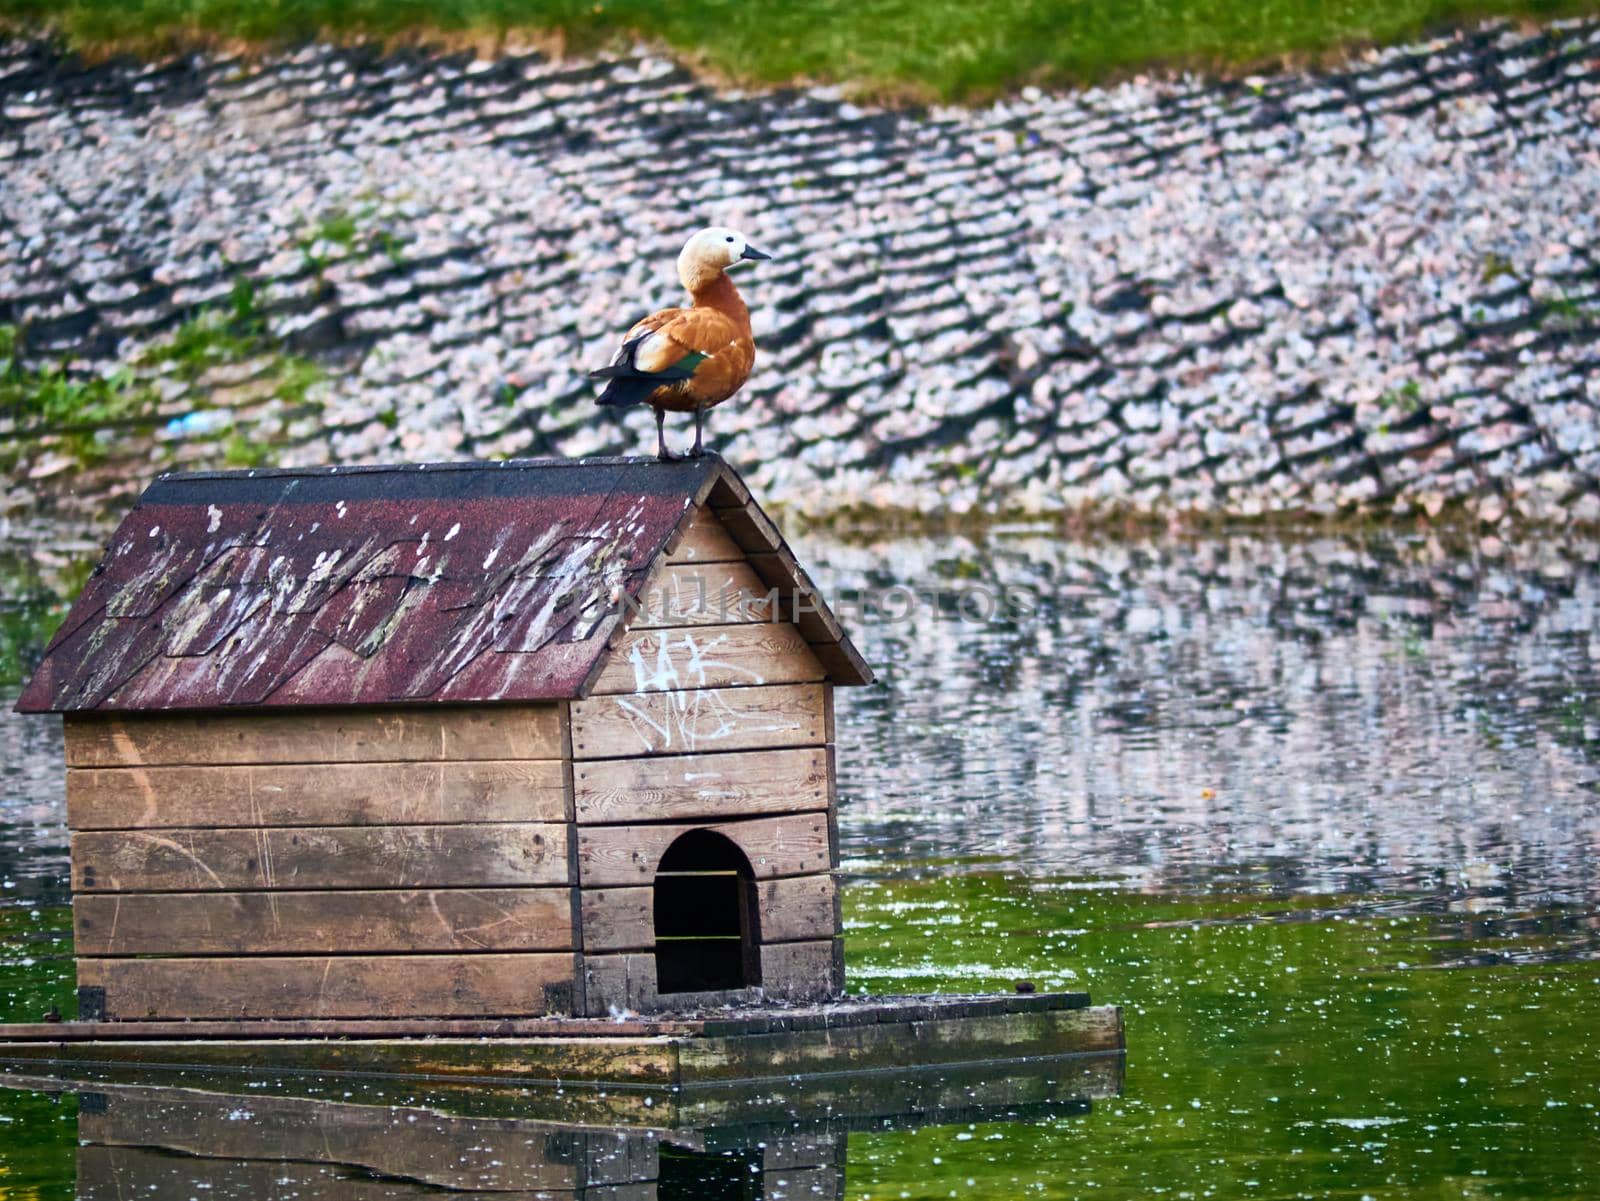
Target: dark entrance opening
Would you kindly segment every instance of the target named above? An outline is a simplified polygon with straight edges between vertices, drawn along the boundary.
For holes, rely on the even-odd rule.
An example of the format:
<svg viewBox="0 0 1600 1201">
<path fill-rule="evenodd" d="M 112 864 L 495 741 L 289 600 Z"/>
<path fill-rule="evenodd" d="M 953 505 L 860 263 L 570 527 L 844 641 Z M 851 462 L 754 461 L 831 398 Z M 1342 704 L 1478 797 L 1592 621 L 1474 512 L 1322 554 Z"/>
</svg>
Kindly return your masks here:
<svg viewBox="0 0 1600 1201">
<path fill-rule="evenodd" d="M 763 1179 L 762 1156 L 760 1149 L 718 1153 L 693 1150 L 662 1142 L 659 1151 L 659 1170 L 655 1195 L 661 1201 L 758 1201 L 766 1195 Z"/>
<path fill-rule="evenodd" d="M 709 830 L 693 830 L 679 837 L 664 853 L 656 874 L 653 901 L 658 994 L 721 991 L 750 987 L 759 983 L 758 912 L 752 868 L 743 853 L 730 839 Z"/>
</svg>

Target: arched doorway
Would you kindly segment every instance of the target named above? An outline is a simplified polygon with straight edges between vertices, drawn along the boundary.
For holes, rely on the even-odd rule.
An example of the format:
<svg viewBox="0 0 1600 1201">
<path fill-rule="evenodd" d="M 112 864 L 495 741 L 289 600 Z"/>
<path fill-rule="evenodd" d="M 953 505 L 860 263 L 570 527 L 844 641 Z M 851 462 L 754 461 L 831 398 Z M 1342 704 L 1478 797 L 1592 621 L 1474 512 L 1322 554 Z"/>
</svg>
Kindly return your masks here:
<svg viewBox="0 0 1600 1201">
<path fill-rule="evenodd" d="M 748 859 L 733 841 L 711 830 L 693 830 L 674 840 L 662 857 L 655 877 L 653 902 L 658 994 L 721 991 L 751 987 L 760 983 L 758 910 L 753 875 Z"/>
</svg>

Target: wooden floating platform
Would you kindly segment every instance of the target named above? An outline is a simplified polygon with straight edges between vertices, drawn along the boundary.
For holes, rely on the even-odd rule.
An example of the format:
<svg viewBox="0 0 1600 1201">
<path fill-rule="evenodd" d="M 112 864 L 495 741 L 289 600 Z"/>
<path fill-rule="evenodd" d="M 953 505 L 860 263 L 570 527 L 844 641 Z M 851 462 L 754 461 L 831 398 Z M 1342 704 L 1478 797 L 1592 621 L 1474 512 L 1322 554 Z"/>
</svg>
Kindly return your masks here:
<svg viewBox="0 0 1600 1201">
<path fill-rule="evenodd" d="M 1104 1053 L 927 1067 L 695 1085 L 673 1089 L 436 1077 L 420 1081 L 416 1077 L 183 1068 L 128 1064 L 36 1063 L 0 1069 L 0 1088 L 76 1094 L 145 1093 L 179 1101 L 197 1090 L 218 1097 L 246 1098 L 252 1106 L 266 1096 L 309 1113 L 331 1114 L 330 1102 L 372 1109 L 408 1110 L 421 1106 L 463 1119 L 494 1123 L 511 1119 L 617 1130 L 740 1130 L 751 1132 L 820 1124 L 849 1129 L 876 1129 L 956 1122 L 1037 1119 L 1089 1111 L 1093 1101 L 1121 1094 L 1124 1066 L 1122 1054 Z"/>
<path fill-rule="evenodd" d="M 186 1022 L 71 1022 L 0 1026 L 0 1063 L 14 1069 L 42 1064 L 328 1074 L 521 1084 L 556 1083 L 674 1090 L 878 1072 L 1120 1053 L 1125 1045 L 1120 1007 L 1091 1007 L 1087 993 L 1055 993 L 1011 996 L 933 996 L 861 998 L 814 1006 L 769 1006 L 666 1018 L 601 1019 L 196 1021 Z"/>
</svg>

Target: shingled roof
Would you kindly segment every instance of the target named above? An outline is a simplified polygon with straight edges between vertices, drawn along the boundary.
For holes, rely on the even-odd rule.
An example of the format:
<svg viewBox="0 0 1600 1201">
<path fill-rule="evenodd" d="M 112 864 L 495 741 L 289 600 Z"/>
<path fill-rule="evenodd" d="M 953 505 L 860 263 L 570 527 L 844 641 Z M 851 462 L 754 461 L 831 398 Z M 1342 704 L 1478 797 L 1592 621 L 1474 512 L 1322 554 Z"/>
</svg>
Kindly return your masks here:
<svg viewBox="0 0 1600 1201">
<path fill-rule="evenodd" d="M 867 684 L 871 673 L 732 469 L 710 456 L 671 464 L 649 459 L 592 459 L 173 474 L 157 478 L 119 527 L 16 706 L 21 712 L 102 711 L 537 701 L 583 697 L 631 613 L 623 595 L 637 599 L 700 505 L 729 516 L 728 527 L 768 586 L 802 598 L 800 625 L 835 684 Z"/>
</svg>

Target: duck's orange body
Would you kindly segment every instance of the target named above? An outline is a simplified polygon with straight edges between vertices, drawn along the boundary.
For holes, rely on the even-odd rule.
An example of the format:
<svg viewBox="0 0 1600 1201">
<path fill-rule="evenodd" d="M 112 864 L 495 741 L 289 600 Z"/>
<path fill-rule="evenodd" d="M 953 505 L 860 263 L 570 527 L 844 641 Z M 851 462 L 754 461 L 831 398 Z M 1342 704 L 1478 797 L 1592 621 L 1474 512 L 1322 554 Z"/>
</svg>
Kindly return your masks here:
<svg viewBox="0 0 1600 1201">
<path fill-rule="evenodd" d="M 633 363 L 640 370 L 653 373 L 671 369 L 693 355 L 702 356 L 689 377 L 660 385 L 650 392 L 644 403 L 675 413 L 713 407 L 731 396 L 746 382 L 754 364 L 755 350 L 748 310 L 730 277 L 720 272 L 698 292 L 691 294 L 691 307 L 660 310 L 637 323 L 624 338 L 625 344 L 640 342 Z"/>
<path fill-rule="evenodd" d="M 688 307 L 660 310 L 632 326 L 611 364 L 590 374 L 609 381 L 597 402 L 605 406 L 648 404 L 656 410 L 659 457 L 672 458 L 665 445 L 663 422 L 666 411 L 696 413 L 696 437 L 692 453 L 701 454 L 704 412 L 732 396 L 747 380 L 754 364 L 755 348 L 748 309 L 725 270 L 740 260 L 769 258 L 731 230 L 712 228 L 693 235 L 678 258 L 678 274 L 692 301 Z"/>
</svg>

